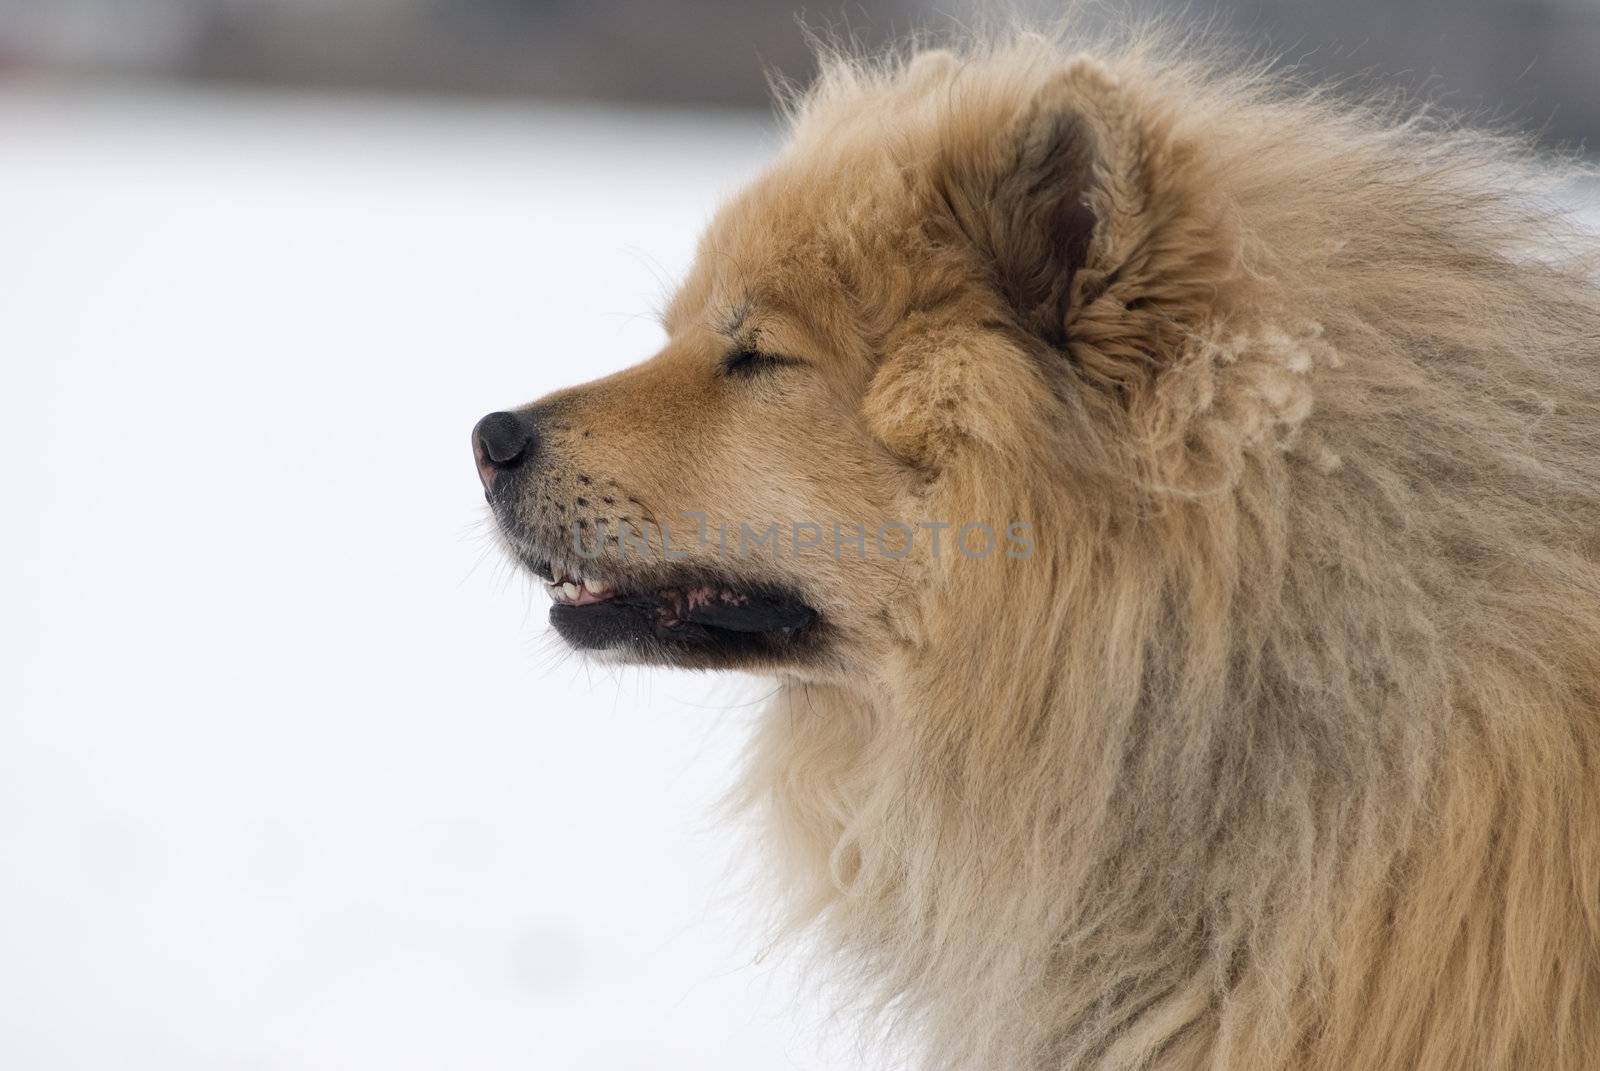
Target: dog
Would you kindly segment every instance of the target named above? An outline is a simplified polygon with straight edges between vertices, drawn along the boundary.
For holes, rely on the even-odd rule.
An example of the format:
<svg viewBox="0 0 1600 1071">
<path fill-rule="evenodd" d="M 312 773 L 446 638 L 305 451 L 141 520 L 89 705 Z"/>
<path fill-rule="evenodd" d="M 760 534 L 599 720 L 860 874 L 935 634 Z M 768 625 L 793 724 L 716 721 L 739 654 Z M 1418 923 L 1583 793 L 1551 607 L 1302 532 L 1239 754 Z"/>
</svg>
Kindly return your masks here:
<svg viewBox="0 0 1600 1071">
<path fill-rule="evenodd" d="M 472 433 L 475 459 L 505 549 L 550 586 L 554 630 L 600 660 L 765 673 L 780 683 L 756 738 L 740 798 L 761 814 L 789 929 L 814 933 L 863 1009 L 938 1069 L 1594 1069 L 1600 1063 L 1600 245 L 1557 207 L 1567 170 L 1512 139 L 1321 92 L 1147 36 L 1076 53 L 1059 36 L 1022 34 L 947 50 L 910 47 L 885 59 L 826 53 L 814 85 L 785 99 L 787 143 L 770 167 L 719 211 L 664 316 L 665 348 L 637 367 L 483 419 Z"/>
</svg>

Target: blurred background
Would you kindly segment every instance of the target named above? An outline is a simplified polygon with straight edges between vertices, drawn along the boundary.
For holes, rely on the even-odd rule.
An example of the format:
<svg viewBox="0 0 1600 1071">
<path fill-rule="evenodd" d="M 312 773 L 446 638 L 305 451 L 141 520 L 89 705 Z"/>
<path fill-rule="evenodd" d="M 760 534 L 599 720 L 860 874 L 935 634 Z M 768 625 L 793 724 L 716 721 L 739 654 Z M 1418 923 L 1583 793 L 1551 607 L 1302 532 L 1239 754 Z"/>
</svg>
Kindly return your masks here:
<svg viewBox="0 0 1600 1071">
<path fill-rule="evenodd" d="M 977 0 L 881 0 L 813 5 L 768 0 L 0 0 L 0 70 L 33 78 L 157 78 L 201 82 L 764 108 L 768 68 L 802 78 L 813 66 L 797 21 L 875 45 L 914 29 L 940 30 L 995 21 L 1001 10 L 1038 18 L 1058 18 L 1067 3 L 1029 0 L 999 5 Z M 1146 14 L 1172 14 L 1237 38 L 1323 77 L 1359 76 L 1369 84 L 1401 84 L 1462 109 L 1510 118 L 1559 142 L 1593 142 L 1600 131 L 1600 101 L 1593 74 L 1600 51 L 1600 0 L 1134 0 L 1076 4 L 1078 23 L 1118 22 Z"/>
<path fill-rule="evenodd" d="M 662 341 L 651 315 L 689 259 L 698 227 L 776 146 L 764 72 L 804 79 L 812 67 L 798 20 L 869 43 L 992 17 L 975 2 L 895 0 L 815 7 L 766 0 L 0 0 L 0 462 L 7 498 L 0 545 L 0 1068 L 97 1069 L 825 1069 L 871 1066 L 789 956 L 768 953 L 760 938 L 761 899 L 743 893 L 754 838 L 718 812 L 766 687 L 759 682 L 595 669 L 563 653 L 545 631 L 545 600 L 494 553 L 466 440 L 477 417 L 647 357 Z M 1600 0 L 1187 0 L 1184 16 L 1315 75 L 1404 87 L 1572 148 L 1600 146 Z M 1081 16 L 1088 24 L 1153 10 L 1106 3 Z"/>
</svg>

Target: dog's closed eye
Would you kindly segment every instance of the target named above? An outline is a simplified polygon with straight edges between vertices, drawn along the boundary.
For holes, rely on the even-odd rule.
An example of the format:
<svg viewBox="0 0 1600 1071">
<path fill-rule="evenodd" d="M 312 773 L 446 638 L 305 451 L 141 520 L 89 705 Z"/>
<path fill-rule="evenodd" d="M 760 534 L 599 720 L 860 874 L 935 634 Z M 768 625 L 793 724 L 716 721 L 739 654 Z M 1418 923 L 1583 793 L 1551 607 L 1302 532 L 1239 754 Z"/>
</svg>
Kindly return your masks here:
<svg viewBox="0 0 1600 1071">
<path fill-rule="evenodd" d="M 749 348 L 745 348 L 730 353 L 723 359 L 722 366 L 723 374 L 729 376 L 749 377 L 772 371 L 781 367 L 800 365 L 804 362 L 790 356 L 763 353 Z"/>
</svg>

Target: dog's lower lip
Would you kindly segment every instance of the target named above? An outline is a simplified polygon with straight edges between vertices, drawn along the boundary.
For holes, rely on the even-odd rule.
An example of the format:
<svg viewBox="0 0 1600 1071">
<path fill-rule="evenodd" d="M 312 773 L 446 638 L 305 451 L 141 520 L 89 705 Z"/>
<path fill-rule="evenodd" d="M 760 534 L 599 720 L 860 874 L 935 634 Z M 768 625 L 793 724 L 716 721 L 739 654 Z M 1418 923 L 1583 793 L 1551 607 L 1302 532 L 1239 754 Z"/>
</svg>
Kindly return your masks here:
<svg viewBox="0 0 1600 1071">
<path fill-rule="evenodd" d="M 628 587 L 592 594 L 586 587 L 572 594 L 563 586 L 552 589 L 551 623 L 572 646 L 593 650 L 632 650 L 667 662 L 707 666 L 744 658 L 785 659 L 814 648 L 819 614 L 792 594 L 758 586 L 736 587 L 707 579 L 683 578 L 668 586 L 643 589 Z"/>
</svg>

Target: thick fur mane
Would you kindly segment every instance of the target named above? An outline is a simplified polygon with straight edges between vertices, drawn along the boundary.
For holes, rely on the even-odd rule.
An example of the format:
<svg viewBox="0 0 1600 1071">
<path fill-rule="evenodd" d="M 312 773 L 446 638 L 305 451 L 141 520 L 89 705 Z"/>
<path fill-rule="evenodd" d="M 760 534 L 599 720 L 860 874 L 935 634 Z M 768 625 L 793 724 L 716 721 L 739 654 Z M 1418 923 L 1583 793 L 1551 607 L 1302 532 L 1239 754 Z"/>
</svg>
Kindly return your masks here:
<svg viewBox="0 0 1600 1071">
<path fill-rule="evenodd" d="M 1038 534 L 1034 557 L 931 560 L 914 596 L 886 616 L 890 653 L 878 679 L 855 686 L 791 683 L 764 721 L 746 788 L 784 852 L 792 925 L 812 928 L 888 1018 L 916 1037 L 926 1066 L 958 1068 L 1515 1069 L 1600 1067 L 1600 299 L 1597 245 L 1546 198 L 1569 174 L 1510 140 L 1296 88 L 1264 73 L 1230 74 L 1184 48 L 1139 41 L 1076 57 L 1052 38 L 1025 36 L 970 51 L 869 62 L 835 56 L 792 109 L 790 161 L 881 150 L 915 215 L 949 222 L 922 232 L 915 271 L 878 270 L 870 215 L 839 220 L 866 264 L 841 266 L 882 354 L 869 416 L 931 472 L 922 516 L 1027 519 Z M 1095 220 L 1072 275 L 975 284 L 974 255 L 1005 257 L 1038 238 L 987 218 L 982 241 L 953 243 L 992 202 L 951 194 L 984 139 L 1052 94 L 1066 94 L 1086 155 L 1082 199 Z M 1036 319 L 980 333 L 1016 291 L 1036 296 Z"/>
</svg>

